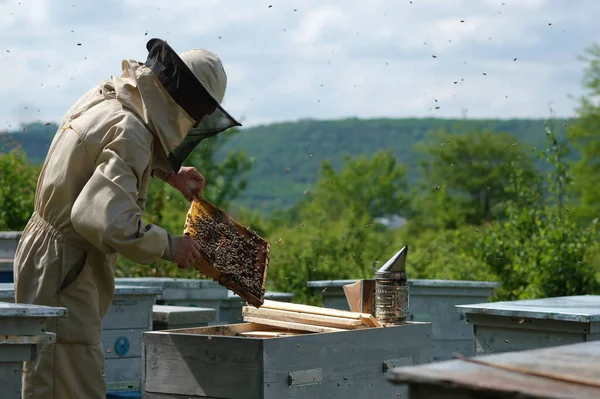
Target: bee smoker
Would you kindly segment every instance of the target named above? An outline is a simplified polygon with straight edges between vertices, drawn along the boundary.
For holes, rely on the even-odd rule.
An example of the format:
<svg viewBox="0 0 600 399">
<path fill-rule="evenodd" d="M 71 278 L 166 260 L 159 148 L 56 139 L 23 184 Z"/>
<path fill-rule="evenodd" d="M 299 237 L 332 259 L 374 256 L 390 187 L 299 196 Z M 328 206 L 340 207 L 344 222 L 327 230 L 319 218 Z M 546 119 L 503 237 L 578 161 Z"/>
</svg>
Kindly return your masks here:
<svg viewBox="0 0 600 399">
<path fill-rule="evenodd" d="M 375 299 L 375 318 L 379 321 L 386 324 L 399 325 L 404 324 L 408 315 L 409 303 L 409 288 L 407 284 L 406 271 L 406 263 L 408 248 L 406 245 L 399 251 L 380 268 L 378 270 L 373 262 L 373 268 L 376 272 Z"/>
</svg>

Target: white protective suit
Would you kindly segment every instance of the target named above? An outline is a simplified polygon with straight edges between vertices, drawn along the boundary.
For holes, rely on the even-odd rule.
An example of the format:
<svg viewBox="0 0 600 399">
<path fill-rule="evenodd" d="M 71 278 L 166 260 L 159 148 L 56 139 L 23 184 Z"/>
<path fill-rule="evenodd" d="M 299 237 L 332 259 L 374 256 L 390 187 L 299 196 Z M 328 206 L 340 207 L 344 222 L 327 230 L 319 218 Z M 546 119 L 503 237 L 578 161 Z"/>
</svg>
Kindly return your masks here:
<svg viewBox="0 0 600 399">
<path fill-rule="evenodd" d="M 159 80 L 162 63 L 168 65 L 174 52 L 165 42 L 153 39 L 158 60 L 150 67 L 134 61 L 122 61 L 122 77 L 113 77 L 83 95 L 66 114 L 51 145 L 39 177 L 33 214 L 22 234 L 14 261 L 15 291 L 16 302 L 68 308 L 68 317 L 51 321 L 48 330 L 57 334 L 56 343 L 41 347 L 35 361 L 25 363 L 23 377 L 23 399 L 105 399 L 106 383 L 103 375 L 104 353 L 101 342 L 101 324 L 114 295 L 114 269 L 118 253 L 135 262 L 148 265 L 161 258 L 170 259 L 174 250 L 171 234 L 157 225 L 145 224 L 142 220 L 149 180 L 152 173 L 160 179 L 179 169 L 181 158 L 172 155 L 179 145 L 190 137 L 190 129 L 197 121 L 173 98 L 187 98 L 186 105 L 190 110 L 189 83 L 182 89 Z M 181 54 L 177 66 L 180 70 L 182 59 L 213 99 L 220 104 L 225 93 L 226 76 L 219 58 L 215 54 L 202 50 L 193 50 Z M 222 118 L 224 112 L 217 103 L 217 112 L 222 111 L 217 117 Z M 187 145 L 187 155 L 196 141 Z M 199 125 L 210 124 L 210 116 Z M 219 129 L 213 129 L 206 136 L 216 134 Z M 231 119 L 229 127 L 240 124 Z M 183 97 L 174 90 L 184 90 Z"/>
</svg>

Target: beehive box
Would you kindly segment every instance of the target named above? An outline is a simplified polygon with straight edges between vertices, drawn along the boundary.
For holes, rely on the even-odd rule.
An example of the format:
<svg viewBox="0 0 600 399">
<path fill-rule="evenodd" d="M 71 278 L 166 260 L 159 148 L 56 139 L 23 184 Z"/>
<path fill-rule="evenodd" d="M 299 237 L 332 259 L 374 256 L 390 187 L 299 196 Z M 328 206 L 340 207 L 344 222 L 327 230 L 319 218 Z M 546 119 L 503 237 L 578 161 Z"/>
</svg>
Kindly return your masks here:
<svg viewBox="0 0 600 399">
<path fill-rule="evenodd" d="M 193 266 L 204 274 L 235 293 L 252 306 L 259 307 L 264 301 L 265 285 L 270 255 L 270 244 L 253 231 L 241 225 L 231 218 L 222 210 L 205 200 L 201 199 L 193 201 L 187 214 L 184 229 L 184 234 L 194 238 L 200 245 L 201 259 Z"/>
<path fill-rule="evenodd" d="M 156 296 L 161 293 L 160 289 L 153 287 L 116 286 L 114 299 L 103 321 L 102 341 L 105 353 L 105 376 L 108 391 L 117 390 L 139 390 L 141 385 L 141 369 L 142 333 L 153 329 L 153 308 Z"/>
<path fill-rule="evenodd" d="M 474 304 L 457 306 L 457 310 L 465 315 L 466 321 L 473 329 L 475 338 L 474 349 L 477 355 L 481 355 L 541 348 L 599 340 L 600 336 L 600 296 L 585 295 L 575 296 Z"/>
<path fill-rule="evenodd" d="M 14 258 L 17 246 L 23 232 L 17 231 L 0 231 L 0 258 Z"/>
<path fill-rule="evenodd" d="M 36 349 L 38 345 L 55 342 L 56 335 L 45 331 L 48 318 L 67 316 L 67 309 L 61 308 L 0 302 L 0 388 L 2 392 L 2 398 L 11 399 L 21 399 L 21 381 L 23 362 L 34 360 L 36 355 Z"/>
<path fill-rule="evenodd" d="M 0 283 L 0 302 L 7 303 L 14 303 L 14 283 Z"/>
<path fill-rule="evenodd" d="M 2 231 L 0 234 L 0 283 L 11 283 L 14 281 L 13 274 L 13 263 L 18 243 L 22 234 L 20 231 Z"/>
<path fill-rule="evenodd" d="M 214 322 L 216 315 L 216 310 L 208 308 L 174 306 L 160 305 L 153 305 L 153 326 L 152 331 L 187 328 L 208 326 L 208 324 Z"/>
<path fill-rule="evenodd" d="M 461 360 L 445 361 L 434 364 L 411 367 L 402 367 L 392 370 L 390 377 L 391 383 L 409 387 L 409 399 L 470 399 L 474 398 L 507 399 L 521 398 L 536 399 L 593 399 L 600 398 L 600 342 L 588 342 L 557 347 L 483 356 L 476 359 L 487 364 L 479 364 Z M 533 373 L 544 373 L 545 376 L 530 375 Z M 512 367 L 511 371 L 502 367 Z"/>
<path fill-rule="evenodd" d="M 458 352 L 468 356 L 474 354 L 473 345 L 474 338 L 472 328 L 465 323 L 464 315 L 456 311 L 455 306 L 489 300 L 493 293 L 494 288 L 498 287 L 499 283 L 476 281 L 431 280 L 409 279 L 409 321 L 431 322 L 433 335 L 432 341 L 433 349 L 433 360 L 436 361 L 452 359 L 452 352 Z M 343 285 L 352 284 L 358 280 L 331 280 L 327 281 L 314 281 L 308 282 L 308 286 L 322 293 L 324 307 L 346 310 L 350 308 L 343 289 Z"/>
<path fill-rule="evenodd" d="M 160 294 L 160 289 L 155 287 L 120 286 L 116 285 L 113 303 L 109 308 L 102 324 L 103 329 L 101 338 L 105 353 L 105 377 L 108 391 L 117 390 L 139 390 L 141 383 L 141 342 L 142 332 L 152 330 L 153 322 L 153 307 L 156 295 Z M 0 302 L 14 302 L 14 283 L 0 284 Z"/>
<path fill-rule="evenodd" d="M 394 366 L 428 363 L 431 359 L 431 325 L 427 323 L 410 323 L 400 326 L 320 333 L 310 333 L 272 338 L 243 337 L 235 334 L 251 331 L 265 330 L 265 325 L 250 323 L 242 323 L 231 325 L 143 333 L 143 392 L 146 398 L 161 399 L 180 397 L 277 399 L 288 398 L 391 398 L 405 397 L 406 389 L 388 384 L 386 375 Z"/>
<path fill-rule="evenodd" d="M 189 306 L 207 308 L 212 308 L 216 310 L 216 320 L 208 325 L 219 325 L 237 323 L 242 321 L 242 308 L 245 304 L 244 300 L 234 293 L 212 280 L 144 277 L 142 278 L 116 278 L 116 284 L 154 287 L 162 289 L 162 294 L 157 296 L 156 304 L 172 306 Z M 287 302 L 291 301 L 293 293 L 267 292 L 263 298 Z"/>
</svg>

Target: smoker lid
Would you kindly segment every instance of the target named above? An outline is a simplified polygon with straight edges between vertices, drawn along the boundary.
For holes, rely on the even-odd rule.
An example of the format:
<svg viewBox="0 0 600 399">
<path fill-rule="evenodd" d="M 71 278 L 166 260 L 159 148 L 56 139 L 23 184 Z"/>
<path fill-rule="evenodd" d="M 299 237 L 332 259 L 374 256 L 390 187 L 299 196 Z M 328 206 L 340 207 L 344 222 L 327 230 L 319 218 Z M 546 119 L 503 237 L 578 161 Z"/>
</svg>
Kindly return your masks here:
<svg viewBox="0 0 600 399">
<path fill-rule="evenodd" d="M 376 278 L 387 278 L 402 279 L 406 280 L 406 271 L 405 273 L 408 248 L 406 245 L 400 250 L 380 268 L 376 270 L 374 262 L 373 267 L 376 271 Z"/>
</svg>

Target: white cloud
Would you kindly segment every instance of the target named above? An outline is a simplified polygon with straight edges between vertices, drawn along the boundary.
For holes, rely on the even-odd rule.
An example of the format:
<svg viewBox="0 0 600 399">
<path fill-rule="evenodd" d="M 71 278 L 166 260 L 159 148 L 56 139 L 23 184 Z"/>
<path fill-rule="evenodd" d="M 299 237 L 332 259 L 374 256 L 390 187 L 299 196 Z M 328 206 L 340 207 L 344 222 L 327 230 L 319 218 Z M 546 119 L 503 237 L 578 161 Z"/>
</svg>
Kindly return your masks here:
<svg viewBox="0 0 600 399">
<path fill-rule="evenodd" d="M 577 7 L 561 1 L 464 0 L 442 1 L 425 0 L 401 1 L 394 0 L 278 1 L 263 0 L 197 1 L 123 0 L 63 2 L 31 0 L 0 1 L 0 71 L 4 77 L 0 82 L 0 128 L 36 118 L 57 121 L 76 98 L 101 80 L 120 74 L 121 59 L 145 60 L 147 40 L 152 37 L 164 38 L 179 51 L 201 47 L 217 52 L 222 58 L 229 77 L 225 106 L 234 116 L 245 119 L 245 125 L 302 118 L 460 116 L 465 107 L 470 117 L 546 117 L 550 100 L 559 115 L 572 115 L 575 105 L 567 95 L 581 93 L 582 64 L 575 60 L 598 37 L 596 17 L 600 11 L 600 1 L 578 0 Z"/>
</svg>

